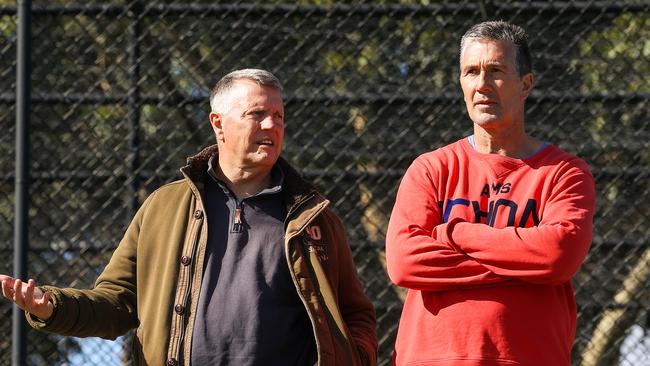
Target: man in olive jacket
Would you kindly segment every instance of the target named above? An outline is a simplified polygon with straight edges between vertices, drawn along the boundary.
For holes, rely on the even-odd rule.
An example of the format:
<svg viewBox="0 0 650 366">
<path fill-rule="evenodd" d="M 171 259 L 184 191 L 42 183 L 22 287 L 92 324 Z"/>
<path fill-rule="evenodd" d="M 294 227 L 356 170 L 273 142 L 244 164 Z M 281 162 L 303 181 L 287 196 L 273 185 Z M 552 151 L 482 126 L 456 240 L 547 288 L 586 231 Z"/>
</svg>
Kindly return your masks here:
<svg viewBox="0 0 650 366">
<path fill-rule="evenodd" d="M 329 202 L 322 196 L 280 157 L 284 132 L 284 114 L 281 85 L 275 76 L 264 70 L 246 69 L 229 73 L 217 83 L 210 96 L 210 121 L 218 143 L 188 159 L 188 164 L 181 169 L 184 179 L 164 185 L 149 196 L 138 211 L 125 235 L 93 289 L 85 290 L 47 286 L 37 287 L 33 279 L 26 282 L 0 274 L 3 295 L 24 310 L 31 327 L 64 335 L 115 338 L 134 328 L 133 358 L 137 365 L 219 364 L 229 365 L 375 365 L 376 359 L 375 312 L 360 284 L 341 221 L 328 208 Z"/>
</svg>

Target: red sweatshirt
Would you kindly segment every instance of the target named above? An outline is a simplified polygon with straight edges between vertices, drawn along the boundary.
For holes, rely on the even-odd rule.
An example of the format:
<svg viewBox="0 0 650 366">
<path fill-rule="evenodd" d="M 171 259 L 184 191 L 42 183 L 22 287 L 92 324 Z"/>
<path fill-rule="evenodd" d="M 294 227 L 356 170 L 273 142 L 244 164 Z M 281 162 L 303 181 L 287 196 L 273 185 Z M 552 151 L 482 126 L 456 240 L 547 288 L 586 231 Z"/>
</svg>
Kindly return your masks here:
<svg viewBox="0 0 650 366">
<path fill-rule="evenodd" d="M 399 326 L 393 359 L 395 365 L 537 365 L 550 366 L 569 365 L 576 324 L 576 309 L 571 280 L 585 257 L 591 242 L 595 195 L 593 179 L 586 162 L 551 145 L 524 160 L 477 152 L 466 139 L 418 157 L 408 169 L 400 185 L 387 232 L 386 253 L 389 276 L 395 284 L 409 289 Z"/>
</svg>

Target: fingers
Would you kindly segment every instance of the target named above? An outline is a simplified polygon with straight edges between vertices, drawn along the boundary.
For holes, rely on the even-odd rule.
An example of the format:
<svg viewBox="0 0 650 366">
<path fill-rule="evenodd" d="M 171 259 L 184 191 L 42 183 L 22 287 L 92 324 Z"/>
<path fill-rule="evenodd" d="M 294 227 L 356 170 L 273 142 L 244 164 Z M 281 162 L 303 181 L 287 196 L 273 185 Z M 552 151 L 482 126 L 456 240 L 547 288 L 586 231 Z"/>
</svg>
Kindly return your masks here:
<svg viewBox="0 0 650 366">
<path fill-rule="evenodd" d="M 49 302 L 51 295 L 48 291 L 44 293 L 36 287 L 36 282 L 32 279 L 25 283 L 18 279 L 14 279 L 9 277 L 9 279 L 5 278 L 1 280 L 2 284 L 1 284 L 3 296 L 12 301 L 21 309 L 29 312 L 44 320 L 48 319 L 53 312 L 53 304 Z"/>
<path fill-rule="evenodd" d="M 45 292 L 42 297 L 40 301 L 40 304 L 43 305 L 49 305 L 49 301 L 51 296 L 50 293 L 51 292 Z"/>
<path fill-rule="evenodd" d="M 13 281 L 13 278 L 9 276 L 2 274 L 0 274 L 0 281 Z"/>
<path fill-rule="evenodd" d="M 28 280 L 27 288 L 25 289 L 24 298 L 25 303 L 28 309 L 29 309 L 33 308 L 34 302 L 34 294 L 35 282 L 33 279 L 29 279 L 31 280 Z"/>
<path fill-rule="evenodd" d="M 44 293 L 40 289 L 36 288 L 36 284 L 34 280 L 30 279 L 25 290 L 25 303 L 29 310 L 34 309 L 46 303 L 49 298 L 44 301 Z"/>
<path fill-rule="evenodd" d="M 20 279 L 16 279 L 14 282 L 13 287 L 13 301 L 15 302 L 17 306 L 24 310 L 26 309 L 24 300 L 25 298 L 22 290 L 23 284 L 23 283 Z"/>
<path fill-rule="evenodd" d="M 42 296 L 38 301 L 39 305 L 39 311 L 36 315 L 41 319 L 47 321 L 52 315 L 54 311 L 54 305 L 49 301 L 51 296 L 50 292 L 45 292 Z"/>
<path fill-rule="evenodd" d="M 12 290 L 13 279 L 9 277 L 5 276 L 2 277 L 7 277 L 2 279 L 2 293 L 4 297 L 8 299 L 13 300 L 13 288 Z"/>
</svg>

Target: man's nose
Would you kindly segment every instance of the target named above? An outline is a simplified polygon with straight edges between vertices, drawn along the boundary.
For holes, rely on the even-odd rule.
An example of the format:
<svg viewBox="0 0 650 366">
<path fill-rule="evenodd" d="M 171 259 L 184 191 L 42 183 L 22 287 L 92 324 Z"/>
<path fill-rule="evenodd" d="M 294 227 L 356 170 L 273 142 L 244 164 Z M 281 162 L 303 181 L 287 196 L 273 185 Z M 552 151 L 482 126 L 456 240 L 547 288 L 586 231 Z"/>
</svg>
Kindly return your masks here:
<svg viewBox="0 0 650 366">
<path fill-rule="evenodd" d="M 481 70 L 476 80 L 476 89 L 479 90 L 485 90 L 489 87 L 490 83 L 489 77 L 488 73 L 484 70 Z"/>
<path fill-rule="evenodd" d="M 261 129 L 266 130 L 275 128 L 282 127 L 284 126 L 284 122 L 282 118 L 280 117 L 275 116 L 271 115 L 267 115 L 261 122 L 260 125 Z"/>
</svg>

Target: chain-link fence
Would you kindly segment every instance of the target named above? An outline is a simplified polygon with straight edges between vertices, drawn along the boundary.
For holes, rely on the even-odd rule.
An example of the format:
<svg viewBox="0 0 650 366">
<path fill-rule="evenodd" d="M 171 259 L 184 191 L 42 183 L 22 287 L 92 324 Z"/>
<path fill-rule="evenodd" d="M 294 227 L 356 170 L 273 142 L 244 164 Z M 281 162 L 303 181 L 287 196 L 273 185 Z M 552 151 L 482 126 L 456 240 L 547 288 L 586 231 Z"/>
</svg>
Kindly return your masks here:
<svg viewBox="0 0 650 366">
<path fill-rule="evenodd" d="M 184 2 L 39 0 L 33 2 L 32 37 L 31 181 L 29 274 L 41 283 L 82 287 L 90 287 L 110 256 L 140 201 L 157 186 L 177 178 L 185 157 L 212 143 L 213 136 L 207 121 L 207 91 L 219 77 L 236 68 L 259 67 L 273 71 L 285 84 L 287 129 L 284 156 L 322 189 L 346 224 L 358 269 L 377 310 L 380 365 L 388 365 L 401 309 L 402 292 L 389 284 L 383 261 L 384 233 L 401 174 L 416 156 L 472 133 L 458 82 L 458 41 L 468 26 L 486 19 L 502 19 L 524 26 L 530 33 L 537 83 L 526 109 L 529 132 L 586 159 L 592 166 L 598 189 L 594 241 L 588 259 L 574 280 L 579 316 L 573 359 L 575 365 L 650 365 L 650 228 L 650 102 L 650 1 L 365 1 L 352 4 L 321 0 L 301 0 L 299 4 L 207 1 Z M 16 2 L 0 0 L 0 121 L 3 132 L 0 137 L 0 273 L 12 273 L 15 136 Z M 29 330 L 29 365 L 128 364 L 128 345 L 88 339 L 64 338 Z M 10 365 L 11 307 L 0 302 L 0 365 Z"/>
</svg>

